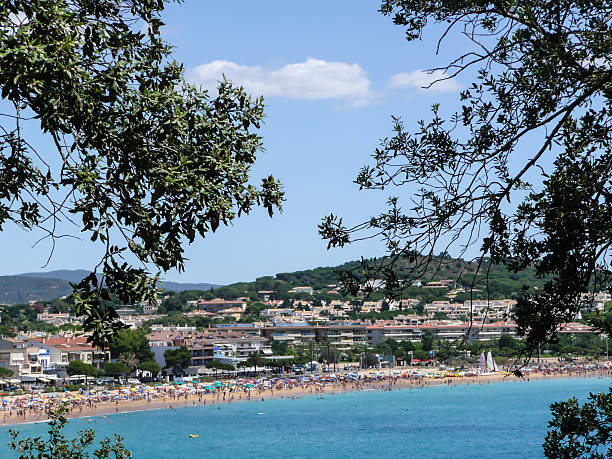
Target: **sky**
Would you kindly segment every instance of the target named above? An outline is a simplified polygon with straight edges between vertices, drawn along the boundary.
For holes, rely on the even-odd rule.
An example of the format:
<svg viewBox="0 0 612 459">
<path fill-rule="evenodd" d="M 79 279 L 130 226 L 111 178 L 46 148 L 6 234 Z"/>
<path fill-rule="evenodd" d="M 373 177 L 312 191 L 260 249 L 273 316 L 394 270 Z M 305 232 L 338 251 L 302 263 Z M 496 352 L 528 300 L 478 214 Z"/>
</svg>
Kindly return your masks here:
<svg viewBox="0 0 612 459">
<path fill-rule="evenodd" d="M 385 202 L 391 194 L 408 199 L 411 190 L 373 192 L 360 190 L 353 182 L 360 168 L 369 161 L 381 138 L 392 135 L 391 115 L 400 116 L 408 127 L 429 118 L 431 104 L 438 103 L 450 110 L 457 107 L 459 90 L 470 82 L 465 76 L 442 82 L 427 90 L 421 87 L 433 79 L 425 70 L 442 65 L 461 51 L 461 41 L 448 39 L 439 54 L 435 53 L 439 31 L 434 28 L 418 42 L 406 42 L 403 30 L 378 12 L 379 2 L 370 0 L 344 0 L 297 2 L 277 1 L 187 0 L 180 4 L 170 4 L 162 16 L 164 38 L 175 46 L 173 57 L 183 63 L 188 81 L 213 89 L 222 75 L 244 86 L 253 96 L 264 95 L 266 119 L 261 130 L 265 151 L 260 154 L 252 173 L 254 184 L 262 177 L 272 174 L 283 183 L 286 195 L 283 212 L 269 219 L 266 210 L 260 209 L 186 247 L 186 268 L 184 273 L 170 272 L 164 276 L 171 281 L 226 284 L 278 273 L 338 264 L 355 259 L 384 254 L 380 241 L 367 241 L 341 249 L 328 250 L 316 229 L 322 218 L 332 212 L 349 224 L 358 223 L 383 210 Z M 86 239 L 60 239 L 47 266 L 49 243 L 34 244 L 42 235 L 9 225 L 0 232 L 0 275 L 55 269 L 92 269 L 99 260 L 100 248 Z"/>
</svg>

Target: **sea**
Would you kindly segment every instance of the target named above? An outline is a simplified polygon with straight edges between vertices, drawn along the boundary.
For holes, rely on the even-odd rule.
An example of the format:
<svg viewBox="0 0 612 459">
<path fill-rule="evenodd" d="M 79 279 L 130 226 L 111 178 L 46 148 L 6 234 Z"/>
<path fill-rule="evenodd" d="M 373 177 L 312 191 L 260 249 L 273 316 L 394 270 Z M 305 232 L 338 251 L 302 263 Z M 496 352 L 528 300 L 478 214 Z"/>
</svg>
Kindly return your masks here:
<svg viewBox="0 0 612 459">
<path fill-rule="evenodd" d="M 607 391 L 612 382 L 610 378 L 574 378 L 426 387 L 421 389 L 401 389 L 390 391 L 362 391 L 335 395 L 309 396 L 294 400 L 282 399 L 251 402 L 236 402 L 224 405 L 143 411 L 82 419 L 71 419 L 64 430 L 69 439 L 80 430 L 94 427 L 97 441 L 119 432 L 135 458 L 424 458 L 543 458 L 542 446 L 550 417 L 549 404 L 575 396 L 583 402 L 590 392 Z M 43 423 L 17 426 L 21 436 L 47 436 L 47 426 Z M 0 430 L 0 458 L 18 457 L 5 446 L 9 440 L 8 428 L 3 426 Z"/>
</svg>

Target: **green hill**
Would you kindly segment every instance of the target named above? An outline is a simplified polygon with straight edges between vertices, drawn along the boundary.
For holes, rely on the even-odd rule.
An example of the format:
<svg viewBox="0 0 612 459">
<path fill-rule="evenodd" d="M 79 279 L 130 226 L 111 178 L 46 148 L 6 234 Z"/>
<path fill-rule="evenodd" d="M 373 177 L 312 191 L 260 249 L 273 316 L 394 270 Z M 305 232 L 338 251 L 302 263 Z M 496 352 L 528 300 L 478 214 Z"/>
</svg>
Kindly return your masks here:
<svg viewBox="0 0 612 459">
<path fill-rule="evenodd" d="M 77 283 L 91 272 L 84 270 L 57 270 L 57 271 L 25 273 L 13 276 L 0 276 L 0 304 L 10 304 L 27 303 L 32 300 L 41 301 L 46 301 L 73 294 L 70 282 Z M 215 284 L 203 283 L 182 283 L 166 281 L 162 281 L 162 288 L 178 292 L 186 290 L 207 290 L 220 286 Z"/>
<path fill-rule="evenodd" d="M 179 293 L 182 299 L 222 297 L 228 299 L 246 296 L 255 301 L 258 297 L 258 292 L 264 290 L 273 291 L 275 299 L 283 299 L 291 297 L 309 297 L 305 294 L 288 294 L 293 287 L 308 286 L 313 288 L 319 297 L 338 298 L 338 296 L 326 293 L 332 285 L 338 284 L 337 270 L 355 270 L 356 274 L 361 274 L 360 263 L 355 260 L 336 267 L 321 267 L 293 272 L 285 272 L 270 276 L 261 277 L 251 282 L 241 282 L 221 287 L 207 283 L 187 284 L 166 282 L 165 288 Z M 17 276 L 0 276 L 0 303 L 26 303 L 31 300 L 48 300 L 71 294 L 72 290 L 68 281 L 83 277 L 85 271 L 64 271 L 44 273 L 28 273 Z M 504 266 L 492 265 L 488 271 L 488 287 L 491 298 L 508 298 L 518 294 L 523 286 L 538 287 L 543 286 L 543 281 L 536 278 L 534 269 L 528 269 L 517 274 L 508 271 Z M 477 267 L 477 263 L 469 263 L 459 259 L 446 258 L 434 260 L 441 263 L 433 263 L 420 279 L 424 282 L 448 279 L 455 280 L 457 287 L 469 287 L 473 279 Z M 413 287 L 406 289 L 404 297 L 428 301 L 445 298 L 448 289 L 433 289 Z M 475 288 L 484 291 L 474 296 L 484 296 L 487 285 L 486 280 L 481 273 L 476 279 Z M 408 275 L 407 265 L 400 263 L 397 270 L 400 275 L 412 280 L 417 278 L 413 275 Z M 375 292 L 371 298 L 378 299 L 383 298 L 383 292 Z M 463 298 L 459 294 L 458 301 Z"/>
<path fill-rule="evenodd" d="M 328 286 L 338 284 L 337 270 L 354 270 L 360 278 L 360 262 L 354 261 L 335 267 L 322 267 L 289 273 L 279 273 L 274 276 L 261 277 L 252 282 L 241 282 L 222 287 L 214 290 L 214 295 L 228 299 L 244 296 L 256 299 L 258 291 L 266 290 L 275 292 L 275 297 L 280 299 L 289 296 L 301 296 L 299 295 L 288 295 L 288 291 L 294 287 L 301 286 L 309 286 L 324 296 Z M 484 297 L 487 289 L 492 299 L 508 298 L 517 295 L 525 284 L 530 287 L 540 287 L 544 284 L 544 280 L 536 278 L 535 271 L 530 268 L 518 273 L 511 273 L 505 266 L 494 265 L 489 268 L 486 263 L 480 269 L 480 274 L 476 276 L 474 287 L 482 292 L 476 292 L 475 297 Z M 456 281 L 456 286 L 469 289 L 474 279 L 479 264 L 458 259 L 436 259 L 419 279 L 425 284 L 431 281 L 451 279 Z M 428 300 L 433 299 L 444 298 L 447 289 L 433 289 L 412 287 L 407 289 L 404 296 Z M 410 275 L 406 264 L 399 263 L 397 270 L 398 274 L 412 280 L 416 280 L 416 275 Z M 373 298 L 382 298 L 383 293 L 374 293 Z M 484 274 L 488 269 L 488 279 Z"/>
<path fill-rule="evenodd" d="M 52 278 L 36 278 L 21 276 L 0 276 L 0 303 L 5 304 L 27 303 L 31 300 L 49 300 L 71 294 L 72 288 L 67 280 Z"/>
</svg>

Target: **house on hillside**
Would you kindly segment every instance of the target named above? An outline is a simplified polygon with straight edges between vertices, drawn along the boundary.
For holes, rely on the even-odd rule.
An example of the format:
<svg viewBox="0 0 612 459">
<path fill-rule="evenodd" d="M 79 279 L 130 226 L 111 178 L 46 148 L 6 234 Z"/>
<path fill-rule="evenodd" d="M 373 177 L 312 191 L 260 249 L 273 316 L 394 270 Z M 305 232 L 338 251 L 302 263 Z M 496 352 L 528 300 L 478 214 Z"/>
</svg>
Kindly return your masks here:
<svg viewBox="0 0 612 459">
<path fill-rule="evenodd" d="M 288 293 L 302 293 L 306 294 L 311 295 L 314 293 L 314 289 L 312 287 L 308 286 L 298 286 L 289 290 Z"/>
<path fill-rule="evenodd" d="M 262 301 L 266 302 L 270 300 L 274 293 L 274 291 L 262 290 L 260 291 L 258 291 L 258 298 Z"/>
<path fill-rule="evenodd" d="M 197 309 L 202 310 L 225 317 L 233 317 L 237 320 L 240 320 L 244 316 L 246 309 L 246 302 L 242 300 L 226 300 L 217 298 L 212 300 L 208 300 L 199 299 L 197 305 Z"/>
</svg>

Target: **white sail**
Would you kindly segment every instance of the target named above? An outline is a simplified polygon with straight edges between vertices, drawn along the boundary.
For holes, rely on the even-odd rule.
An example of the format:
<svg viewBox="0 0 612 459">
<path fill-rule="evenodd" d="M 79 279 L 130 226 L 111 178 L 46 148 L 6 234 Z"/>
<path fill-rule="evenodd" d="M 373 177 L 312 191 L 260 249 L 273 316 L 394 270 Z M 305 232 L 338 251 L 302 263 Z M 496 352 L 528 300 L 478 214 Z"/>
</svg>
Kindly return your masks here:
<svg viewBox="0 0 612 459">
<path fill-rule="evenodd" d="M 487 355 L 486 361 L 486 365 L 487 371 L 495 371 L 495 364 L 492 355 L 491 351 L 489 351 Z"/>
</svg>

